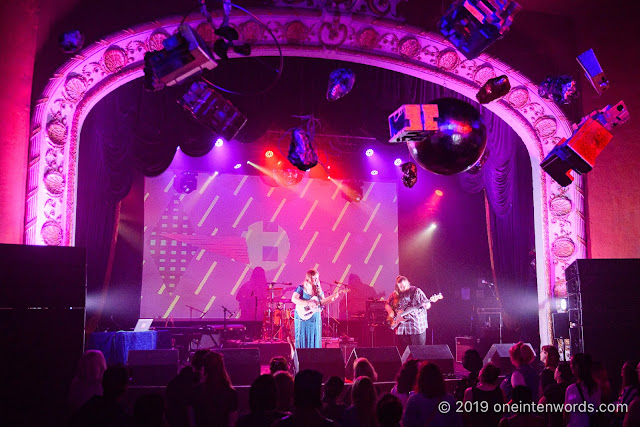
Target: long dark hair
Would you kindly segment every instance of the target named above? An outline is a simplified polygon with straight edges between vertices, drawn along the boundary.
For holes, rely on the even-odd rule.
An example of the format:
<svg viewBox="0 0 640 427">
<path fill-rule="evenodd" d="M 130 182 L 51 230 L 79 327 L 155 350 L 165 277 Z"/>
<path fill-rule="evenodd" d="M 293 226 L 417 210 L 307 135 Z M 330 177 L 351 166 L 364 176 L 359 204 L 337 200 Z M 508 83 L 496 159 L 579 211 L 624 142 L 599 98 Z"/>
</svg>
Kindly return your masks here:
<svg viewBox="0 0 640 427">
<path fill-rule="evenodd" d="M 416 382 L 418 373 L 419 361 L 415 359 L 408 359 L 403 365 L 396 379 L 397 385 L 397 389 L 398 393 L 407 394 L 414 389 Z"/>
<path fill-rule="evenodd" d="M 571 359 L 571 364 L 572 370 L 578 381 L 585 384 L 589 395 L 593 394 L 597 386 L 592 374 L 592 359 L 589 354 L 581 353 L 576 353 Z"/>
<path fill-rule="evenodd" d="M 395 287 L 394 293 L 399 296 L 400 295 L 400 291 L 398 285 L 401 281 L 408 280 L 407 277 L 400 275 L 399 274 L 396 278 Z"/>
<path fill-rule="evenodd" d="M 622 390 L 626 387 L 631 386 L 640 389 L 640 384 L 637 371 L 638 360 L 634 360 L 632 361 L 626 361 L 623 366 L 622 371 Z"/>
<path fill-rule="evenodd" d="M 351 393 L 353 405 L 356 409 L 358 416 L 361 425 L 375 425 L 376 415 L 376 409 L 377 393 L 374 385 L 372 379 L 366 376 L 360 376 L 354 380 Z"/>
<path fill-rule="evenodd" d="M 420 368 L 417 381 L 418 391 L 429 398 L 444 396 L 446 392 L 444 380 L 440 370 L 437 365 L 429 362 L 423 362 Z"/>
<path fill-rule="evenodd" d="M 231 383 L 228 374 L 224 366 L 223 358 L 222 354 L 215 352 L 210 352 L 204 357 L 203 364 L 205 377 L 204 381 L 206 388 L 231 388 Z"/>
<path fill-rule="evenodd" d="M 546 345 L 542 347 L 542 352 L 547 352 L 547 357 L 545 367 L 553 368 L 557 368 L 557 367 L 560 362 L 560 357 L 558 349 L 555 347 L 550 345 Z"/>
</svg>

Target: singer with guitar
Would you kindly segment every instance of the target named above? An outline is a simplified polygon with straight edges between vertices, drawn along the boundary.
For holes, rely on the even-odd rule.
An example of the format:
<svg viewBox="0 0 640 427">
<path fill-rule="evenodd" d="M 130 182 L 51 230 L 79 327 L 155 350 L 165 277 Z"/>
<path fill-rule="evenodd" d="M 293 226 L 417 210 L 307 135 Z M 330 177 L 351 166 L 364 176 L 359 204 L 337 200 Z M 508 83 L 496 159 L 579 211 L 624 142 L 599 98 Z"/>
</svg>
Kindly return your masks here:
<svg viewBox="0 0 640 427">
<path fill-rule="evenodd" d="M 395 289 L 390 296 L 385 306 L 385 308 L 389 315 L 391 322 L 390 326 L 395 329 L 400 352 L 403 353 L 407 345 L 424 345 L 426 341 L 426 330 L 428 326 L 426 310 L 431 307 L 431 302 L 420 288 L 411 285 L 408 279 L 404 276 L 398 276 L 396 279 Z M 406 312 L 405 316 L 401 315 Z M 434 299 L 434 301 L 442 297 Z"/>
<path fill-rule="evenodd" d="M 342 292 L 335 293 L 325 298 L 321 285 L 318 272 L 314 269 L 307 271 L 305 279 L 303 284 L 298 286 L 292 296 L 291 300 L 296 306 L 296 311 L 294 319 L 295 327 L 295 342 L 296 348 L 322 348 L 322 325 L 321 312 L 322 306 L 331 302 L 335 301 Z"/>
</svg>

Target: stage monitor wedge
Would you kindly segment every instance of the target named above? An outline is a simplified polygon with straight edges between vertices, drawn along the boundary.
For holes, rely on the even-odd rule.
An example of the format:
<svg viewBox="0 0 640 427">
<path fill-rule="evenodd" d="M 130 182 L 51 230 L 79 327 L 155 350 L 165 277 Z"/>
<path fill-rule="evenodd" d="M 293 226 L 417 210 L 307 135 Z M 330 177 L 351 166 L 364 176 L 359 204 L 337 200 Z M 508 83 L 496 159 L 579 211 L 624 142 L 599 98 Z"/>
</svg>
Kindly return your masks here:
<svg viewBox="0 0 640 427">
<path fill-rule="evenodd" d="M 453 355 L 448 345 L 444 344 L 438 345 L 408 345 L 402 356 L 402 361 L 403 365 L 408 359 L 416 359 L 422 361 L 427 361 L 436 364 L 440 369 L 443 374 L 454 374 L 454 360 Z"/>
<path fill-rule="evenodd" d="M 353 369 L 353 365 L 356 359 L 363 357 L 369 360 L 378 375 L 378 381 L 395 381 L 395 378 L 402 365 L 401 358 L 396 346 L 389 346 L 385 347 L 357 347 L 353 349 L 345 367 L 345 372 L 346 378 L 353 379 L 354 374 Z"/>
<path fill-rule="evenodd" d="M 507 343 L 505 344 L 493 344 L 483 359 L 483 365 L 490 363 L 499 368 L 501 372 L 501 375 L 507 375 L 516 369 L 511 362 L 509 353 L 509 349 L 516 343 Z M 532 350 L 536 353 L 530 343 L 526 343 Z"/>
<path fill-rule="evenodd" d="M 260 350 L 257 348 L 232 348 L 230 349 L 218 349 L 212 350 L 223 355 L 224 364 L 233 385 L 251 385 L 256 378 L 260 375 Z"/>
<path fill-rule="evenodd" d="M 337 376 L 344 379 L 345 373 L 344 357 L 340 348 L 304 348 L 296 350 L 294 357 L 295 372 L 297 373 L 303 370 L 312 369 L 323 373 L 323 383 L 327 381 L 330 376 Z"/>
<path fill-rule="evenodd" d="M 177 349 L 156 349 L 154 350 L 129 350 L 128 354 L 127 363 L 131 370 L 131 386 L 166 386 L 178 374 L 179 352 Z"/>
</svg>

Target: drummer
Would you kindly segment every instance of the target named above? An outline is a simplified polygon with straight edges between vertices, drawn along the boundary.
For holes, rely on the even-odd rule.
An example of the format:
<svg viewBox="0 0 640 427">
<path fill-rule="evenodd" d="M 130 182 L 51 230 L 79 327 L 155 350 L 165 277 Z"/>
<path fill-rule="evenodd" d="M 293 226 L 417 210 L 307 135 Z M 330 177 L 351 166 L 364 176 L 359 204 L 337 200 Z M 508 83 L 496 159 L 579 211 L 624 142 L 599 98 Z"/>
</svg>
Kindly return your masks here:
<svg viewBox="0 0 640 427">
<path fill-rule="evenodd" d="M 257 321 L 262 321 L 264 314 L 268 309 L 268 305 L 269 293 L 265 270 L 261 267 L 255 267 L 248 282 L 244 283 L 239 289 L 236 295 L 236 300 L 239 302 L 240 320 Z"/>
</svg>

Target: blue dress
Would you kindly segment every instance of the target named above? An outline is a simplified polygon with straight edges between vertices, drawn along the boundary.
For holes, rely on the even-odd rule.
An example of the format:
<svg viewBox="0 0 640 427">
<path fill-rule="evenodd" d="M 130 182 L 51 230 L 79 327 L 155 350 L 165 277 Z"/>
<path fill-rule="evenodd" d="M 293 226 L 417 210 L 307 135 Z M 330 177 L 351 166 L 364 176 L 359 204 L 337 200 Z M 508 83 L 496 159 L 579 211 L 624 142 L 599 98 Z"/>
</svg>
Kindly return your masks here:
<svg viewBox="0 0 640 427">
<path fill-rule="evenodd" d="M 295 342 L 296 348 L 322 348 L 322 325 L 321 312 L 316 312 L 307 320 L 302 320 L 296 310 L 295 317 Z M 310 300 L 313 296 L 306 293 L 303 286 L 299 285 L 294 292 L 298 293 L 303 300 Z M 318 296 L 321 300 L 322 295 Z"/>
</svg>

